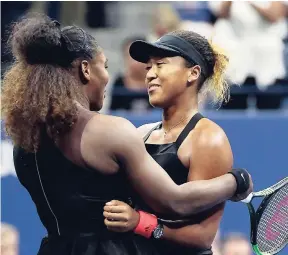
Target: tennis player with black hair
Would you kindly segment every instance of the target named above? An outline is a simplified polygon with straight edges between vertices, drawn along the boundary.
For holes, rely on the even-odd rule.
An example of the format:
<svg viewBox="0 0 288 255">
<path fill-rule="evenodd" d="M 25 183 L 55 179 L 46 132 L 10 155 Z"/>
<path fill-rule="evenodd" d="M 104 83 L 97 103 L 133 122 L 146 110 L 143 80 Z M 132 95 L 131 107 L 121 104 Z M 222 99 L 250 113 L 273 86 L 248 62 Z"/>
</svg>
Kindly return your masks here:
<svg viewBox="0 0 288 255">
<path fill-rule="evenodd" d="M 129 202 L 132 192 L 138 192 L 149 206 L 159 213 L 174 214 L 182 217 L 200 212 L 232 198 L 240 199 L 245 198 L 252 189 L 252 181 L 246 170 L 236 170 L 208 181 L 194 181 L 180 185 L 175 184 L 169 176 L 146 151 L 144 144 L 135 127 L 126 119 L 100 114 L 91 110 L 100 110 L 103 104 L 106 85 L 108 81 L 107 60 L 103 51 L 92 36 L 78 26 L 69 26 L 61 29 L 60 24 L 42 15 L 25 17 L 15 24 L 11 34 L 10 41 L 15 61 L 3 78 L 2 109 L 7 132 L 15 144 L 14 155 L 14 163 L 19 180 L 28 191 L 35 204 L 40 218 L 48 233 L 48 237 L 43 239 L 39 254 L 59 255 L 126 254 L 157 254 L 146 238 L 136 243 L 137 236 L 130 233 L 114 233 L 108 230 L 104 223 L 103 210 L 105 203 L 113 199 Z M 240 181 L 243 174 L 244 180 Z"/>
<path fill-rule="evenodd" d="M 153 123 L 142 126 L 138 129 L 146 144 L 146 149 L 149 153 L 166 171 L 175 182 L 180 185 L 188 181 L 206 180 L 221 176 L 231 171 L 233 163 L 233 154 L 227 137 L 222 129 L 214 122 L 206 118 L 199 113 L 198 106 L 199 98 L 214 94 L 214 103 L 221 103 L 229 99 L 229 85 L 225 82 L 224 75 L 225 69 L 228 63 L 228 58 L 214 46 L 203 37 L 191 31 L 176 31 L 165 35 L 153 44 L 138 40 L 131 44 L 130 51 L 131 57 L 138 61 L 146 64 L 147 71 L 146 82 L 150 102 L 153 106 L 163 109 L 162 121 L 158 123 Z M 152 213 L 163 219 L 178 220 L 167 215 L 158 213 L 146 205 L 139 196 L 137 213 L 128 205 L 119 201 L 111 201 L 110 205 L 105 207 L 104 215 L 106 218 L 105 222 L 110 231 L 129 231 L 133 230 L 137 233 L 155 240 L 154 244 L 160 254 L 202 255 L 212 254 L 211 245 L 217 231 L 224 209 L 224 203 L 220 203 L 211 209 L 193 216 L 191 221 L 177 226 L 170 225 L 165 221 L 158 220 Z M 144 234 L 139 227 L 145 220 L 154 226 L 149 235 Z M 117 211 L 117 215 L 110 211 Z"/>
</svg>

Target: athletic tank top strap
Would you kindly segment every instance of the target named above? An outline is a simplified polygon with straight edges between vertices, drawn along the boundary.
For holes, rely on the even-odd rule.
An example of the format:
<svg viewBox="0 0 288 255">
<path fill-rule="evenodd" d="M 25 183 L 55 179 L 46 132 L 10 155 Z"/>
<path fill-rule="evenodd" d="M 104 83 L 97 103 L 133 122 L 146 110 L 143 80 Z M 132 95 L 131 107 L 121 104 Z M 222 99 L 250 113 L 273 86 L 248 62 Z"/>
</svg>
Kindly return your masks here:
<svg viewBox="0 0 288 255">
<path fill-rule="evenodd" d="M 158 129 L 162 124 L 162 122 L 159 123 L 154 127 L 145 135 L 143 139 L 145 144 L 146 141 L 154 130 Z"/>
<path fill-rule="evenodd" d="M 194 128 L 200 119 L 204 118 L 200 113 L 196 113 L 191 119 L 184 129 L 178 137 L 175 143 L 177 147 L 178 150 L 182 143 L 183 142 L 190 132 L 190 131 L 194 129 Z"/>
</svg>

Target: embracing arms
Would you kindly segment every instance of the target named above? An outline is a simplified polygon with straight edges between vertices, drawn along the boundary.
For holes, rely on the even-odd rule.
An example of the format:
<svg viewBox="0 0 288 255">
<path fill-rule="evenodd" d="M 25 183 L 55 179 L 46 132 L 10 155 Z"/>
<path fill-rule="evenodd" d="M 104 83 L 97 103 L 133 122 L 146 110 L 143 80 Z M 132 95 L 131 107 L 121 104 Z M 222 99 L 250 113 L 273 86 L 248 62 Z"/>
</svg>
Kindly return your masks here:
<svg viewBox="0 0 288 255">
<path fill-rule="evenodd" d="M 108 119 L 106 125 L 99 124 L 99 121 L 94 120 L 90 120 L 85 129 L 88 129 L 87 133 L 91 132 L 87 139 L 83 138 L 91 153 L 98 151 L 100 145 L 103 157 L 101 161 L 102 163 L 107 156 L 107 160 L 111 160 L 116 164 L 121 165 L 125 171 L 134 188 L 153 209 L 158 212 L 175 213 L 181 216 L 191 215 L 210 208 L 229 199 L 234 195 L 237 188 L 237 184 L 235 179 L 232 174 L 228 174 L 209 180 L 202 180 L 189 182 L 179 186 L 175 184 L 166 172 L 153 159 L 146 151 L 143 141 L 137 132 L 136 128 L 127 120 L 110 116 L 104 116 Z M 95 157 L 88 157 L 83 154 L 83 157 L 87 164 L 98 169 L 99 159 L 96 163 Z M 242 198 L 245 198 L 252 189 L 252 183 L 249 176 L 246 181 L 247 186 Z M 109 136 L 109 141 L 106 140 Z"/>
</svg>

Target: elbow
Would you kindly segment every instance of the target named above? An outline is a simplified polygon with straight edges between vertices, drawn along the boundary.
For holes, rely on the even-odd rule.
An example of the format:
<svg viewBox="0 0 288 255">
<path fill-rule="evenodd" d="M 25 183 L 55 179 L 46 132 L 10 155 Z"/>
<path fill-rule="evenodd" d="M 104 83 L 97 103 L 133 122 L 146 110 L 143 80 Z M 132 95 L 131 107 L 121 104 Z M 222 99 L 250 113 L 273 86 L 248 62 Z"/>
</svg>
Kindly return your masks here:
<svg viewBox="0 0 288 255">
<path fill-rule="evenodd" d="M 218 14 L 218 18 L 228 19 L 230 17 L 230 13 L 225 11 L 220 11 Z"/>
<path fill-rule="evenodd" d="M 210 249 L 212 245 L 214 238 L 209 236 L 210 235 L 206 235 L 205 237 L 204 235 L 202 239 L 201 237 L 201 247 L 205 249 Z"/>
<path fill-rule="evenodd" d="M 186 203 L 181 201 L 182 202 L 177 201 L 173 201 L 170 205 L 170 209 L 172 213 L 176 215 L 180 218 L 183 218 L 189 216 L 198 212 L 199 210 L 198 206 L 194 202 L 193 204 L 189 203 L 189 206 L 186 201 Z"/>
<path fill-rule="evenodd" d="M 191 198 L 188 201 L 187 197 L 182 195 L 183 196 L 179 196 L 171 201 L 170 206 L 171 211 L 179 217 L 181 218 L 193 215 L 201 211 L 203 211 L 203 206 L 202 208 L 201 203 L 198 198 L 194 197 L 194 198 L 189 197 Z"/>
<path fill-rule="evenodd" d="M 190 194 L 187 190 L 185 185 L 181 185 L 174 196 L 169 196 L 174 198 L 170 200 L 169 207 L 170 212 L 176 215 L 180 218 L 186 217 L 192 215 L 193 215 L 204 210 L 203 203 L 201 200 L 201 195 L 197 195 L 197 191 L 193 192 L 194 196 L 191 196 L 191 191 L 190 189 Z"/>
<path fill-rule="evenodd" d="M 207 233 L 207 230 L 206 232 L 204 228 L 202 231 L 199 231 L 199 239 L 197 243 L 198 243 L 199 247 L 199 248 L 206 249 L 210 249 L 214 240 L 214 236 L 216 235 L 211 235 L 211 233 Z"/>
<path fill-rule="evenodd" d="M 197 237 L 195 239 L 195 235 L 193 238 L 194 239 L 192 243 L 191 240 L 188 244 L 187 242 L 187 246 L 195 248 L 196 247 L 200 249 L 208 250 L 209 249 L 212 247 L 212 242 L 213 244 L 214 238 L 209 235 L 204 229 L 201 233 L 201 229 L 198 233 Z M 189 238 L 188 239 L 189 241 Z"/>
<path fill-rule="evenodd" d="M 229 15 L 225 14 L 221 14 L 220 13 L 219 18 L 226 19 L 230 18 L 229 17 Z"/>
<path fill-rule="evenodd" d="M 199 243 L 199 248 L 204 249 L 206 250 L 211 249 L 212 243 L 211 241 L 207 240 L 206 241 L 203 237 Z"/>
<path fill-rule="evenodd" d="M 285 18 L 285 12 L 284 14 L 283 10 L 279 11 L 271 11 L 265 15 L 266 20 L 271 23 L 275 23 L 279 21 L 284 18 Z"/>
<path fill-rule="evenodd" d="M 180 218 L 184 216 L 188 216 L 186 214 L 185 204 L 184 206 L 181 202 L 180 204 L 179 201 L 175 200 L 171 200 L 168 206 L 167 211 L 172 214 Z"/>
<path fill-rule="evenodd" d="M 268 18 L 268 21 L 272 23 L 275 23 L 279 21 L 279 16 L 272 16 Z"/>
<path fill-rule="evenodd" d="M 177 217 L 181 218 L 187 216 L 185 213 L 185 209 L 177 203 L 171 203 L 171 208 L 170 208 L 172 213 L 176 215 Z"/>
</svg>

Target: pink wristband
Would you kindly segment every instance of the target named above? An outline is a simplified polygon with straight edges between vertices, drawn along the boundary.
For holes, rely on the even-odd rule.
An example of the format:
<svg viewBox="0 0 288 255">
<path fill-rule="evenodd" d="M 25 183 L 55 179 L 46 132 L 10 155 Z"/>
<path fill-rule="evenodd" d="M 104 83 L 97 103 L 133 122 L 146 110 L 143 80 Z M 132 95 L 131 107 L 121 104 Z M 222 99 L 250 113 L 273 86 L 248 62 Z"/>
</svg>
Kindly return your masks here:
<svg viewBox="0 0 288 255">
<path fill-rule="evenodd" d="M 150 238 L 155 228 L 157 227 L 158 221 L 156 216 L 152 214 L 147 213 L 142 211 L 138 211 L 140 217 L 139 222 L 137 226 L 134 230 L 134 233 L 146 237 L 147 239 Z"/>
</svg>

